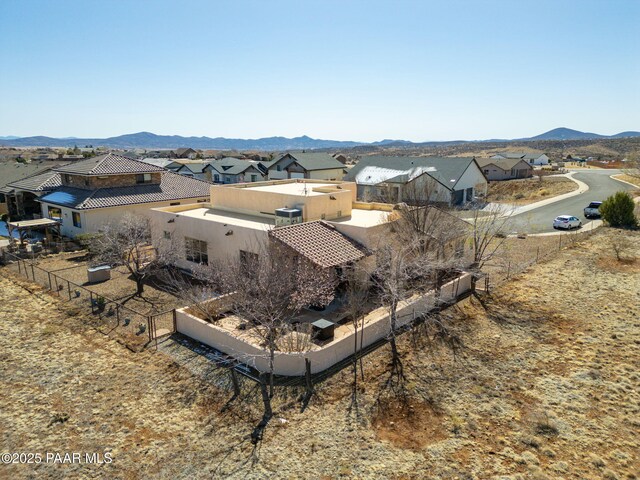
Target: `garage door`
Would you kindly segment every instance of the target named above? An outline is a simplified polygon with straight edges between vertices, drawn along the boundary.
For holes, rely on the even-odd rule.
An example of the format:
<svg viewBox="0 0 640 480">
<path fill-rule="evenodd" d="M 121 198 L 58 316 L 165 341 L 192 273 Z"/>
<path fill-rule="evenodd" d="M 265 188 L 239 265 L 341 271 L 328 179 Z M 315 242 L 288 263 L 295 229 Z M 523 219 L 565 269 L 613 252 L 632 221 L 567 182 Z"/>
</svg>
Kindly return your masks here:
<svg viewBox="0 0 640 480">
<path fill-rule="evenodd" d="M 290 178 L 293 179 L 304 179 L 304 173 L 299 173 L 293 172 L 290 174 Z"/>
</svg>

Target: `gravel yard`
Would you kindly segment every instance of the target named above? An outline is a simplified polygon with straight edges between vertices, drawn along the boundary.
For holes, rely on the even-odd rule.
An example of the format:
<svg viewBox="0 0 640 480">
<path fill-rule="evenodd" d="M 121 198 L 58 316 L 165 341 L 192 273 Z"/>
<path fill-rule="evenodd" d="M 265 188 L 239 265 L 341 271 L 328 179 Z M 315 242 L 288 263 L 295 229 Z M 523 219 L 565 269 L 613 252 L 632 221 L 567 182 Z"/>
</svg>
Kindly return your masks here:
<svg viewBox="0 0 640 480">
<path fill-rule="evenodd" d="M 280 390 L 275 400 L 275 414 L 255 461 L 247 436 L 261 415 L 259 394 L 249 380 L 243 380 L 242 396 L 224 408 L 232 393 L 227 372 L 214 367 L 202 352 L 168 339 L 157 352 L 134 353 L 85 325 L 81 317 L 67 317 L 65 304 L 7 272 L 0 277 L 0 443 L 2 452 L 108 452 L 114 456 L 112 464 L 0 465 L 0 477 L 7 478 L 335 478 L 535 478 L 638 478 L 640 443 L 640 232 L 600 231 L 497 288 L 482 306 L 475 298 L 447 311 L 441 318 L 464 345 L 456 354 L 421 335 L 402 335 L 398 346 L 404 354 L 406 403 L 385 387 L 390 357 L 387 346 L 364 358 L 365 380 L 359 382 L 357 402 L 352 402 L 351 373 L 348 369 L 318 385 L 308 408 L 301 412 L 297 389 Z M 622 262 L 615 258 L 611 245 L 623 237 L 630 238 Z"/>
</svg>

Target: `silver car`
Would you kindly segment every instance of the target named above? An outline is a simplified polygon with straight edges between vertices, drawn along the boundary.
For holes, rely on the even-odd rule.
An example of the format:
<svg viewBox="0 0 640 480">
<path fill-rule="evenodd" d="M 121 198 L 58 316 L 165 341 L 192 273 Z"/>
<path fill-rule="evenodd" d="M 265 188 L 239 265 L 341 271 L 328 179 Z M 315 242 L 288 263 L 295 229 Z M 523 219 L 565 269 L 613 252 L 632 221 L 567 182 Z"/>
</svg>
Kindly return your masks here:
<svg viewBox="0 0 640 480">
<path fill-rule="evenodd" d="M 582 223 L 580 219 L 574 216 L 568 215 L 560 215 L 554 219 L 553 226 L 554 229 L 564 229 L 569 230 L 573 228 L 578 228 L 582 226 Z"/>
</svg>

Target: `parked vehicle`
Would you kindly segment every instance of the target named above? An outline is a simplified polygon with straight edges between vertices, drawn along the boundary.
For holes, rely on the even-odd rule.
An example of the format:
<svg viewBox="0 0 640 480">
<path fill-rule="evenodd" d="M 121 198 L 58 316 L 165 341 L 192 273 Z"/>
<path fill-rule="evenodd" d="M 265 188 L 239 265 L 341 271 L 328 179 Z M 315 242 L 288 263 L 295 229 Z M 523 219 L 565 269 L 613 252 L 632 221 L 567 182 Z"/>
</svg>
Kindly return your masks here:
<svg viewBox="0 0 640 480">
<path fill-rule="evenodd" d="M 554 219 L 553 226 L 554 229 L 564 229 L 569 230 L 573 228 L 578 228 L 582 226 L 582 223 L 580 219 L 574 216 L 566 215 L 560 215 Z"/>
<path fill-rule="evenodd" d="M 594 201 L 589 204 L 584 210 L 584 216 L 587 218 L 599 218 L 601 215 L 599 209 L 602 203 L 601 201 Z"/>
</svg>

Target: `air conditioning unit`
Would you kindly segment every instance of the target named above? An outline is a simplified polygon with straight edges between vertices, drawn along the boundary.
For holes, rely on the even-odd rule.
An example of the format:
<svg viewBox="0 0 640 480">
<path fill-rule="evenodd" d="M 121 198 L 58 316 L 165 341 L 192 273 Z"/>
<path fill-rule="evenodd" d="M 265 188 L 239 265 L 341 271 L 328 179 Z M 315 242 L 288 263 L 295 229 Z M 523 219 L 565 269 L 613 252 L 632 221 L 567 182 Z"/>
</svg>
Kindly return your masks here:
<svg viewBox="0 0 640 480">
<path fill-rule="evenodd" d="M 283 226 L 301 223 L 303 222 L 303 216 L 302 209 L 298 208 L 280 208 L 275 210 L 276 226 Z"/>
</svg>

